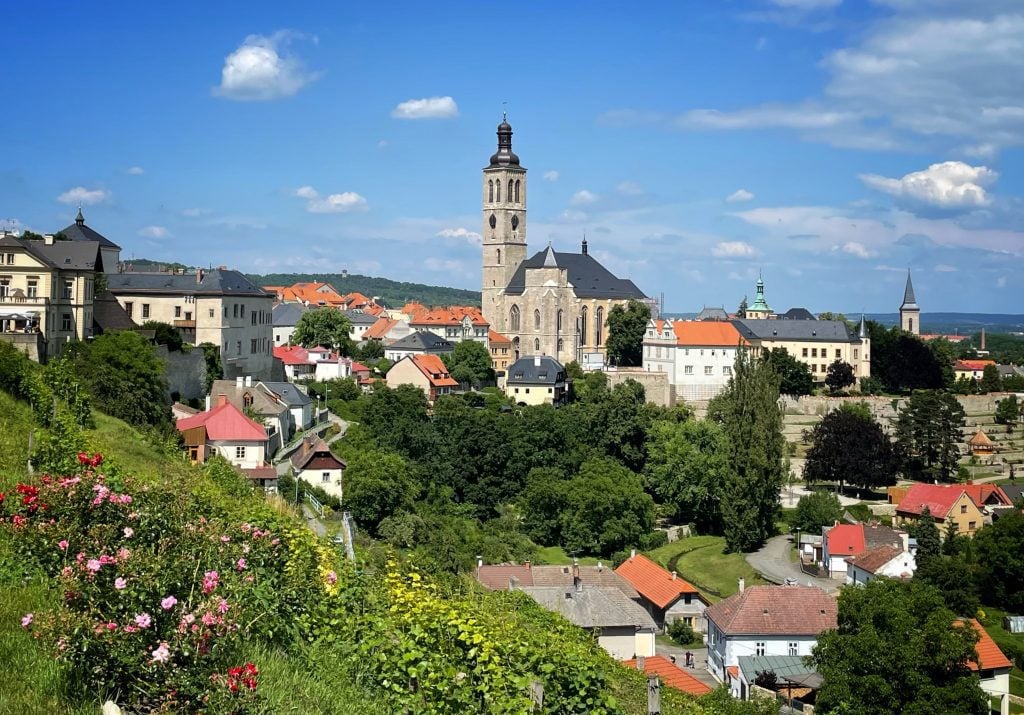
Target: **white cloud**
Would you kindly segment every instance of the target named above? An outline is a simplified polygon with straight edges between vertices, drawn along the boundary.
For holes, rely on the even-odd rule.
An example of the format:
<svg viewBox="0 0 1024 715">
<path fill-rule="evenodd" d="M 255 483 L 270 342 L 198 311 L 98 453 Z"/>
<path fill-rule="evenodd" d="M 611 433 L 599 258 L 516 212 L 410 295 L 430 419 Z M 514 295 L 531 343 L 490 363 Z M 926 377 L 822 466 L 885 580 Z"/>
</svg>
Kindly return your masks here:
<svg viewBox="0 0 1024 715">
<path fill-rule="evenodd" d="M 543 175 L 543 179 L 550 182 L 554 182 L 558 180 L 560 175 L 557 170 L 548 170 Z"/>
<path fill-rule="evenodd" d="M 642 195 L 644 192 L 640 185 L 631 181 L 622 181 L 617 185 L 616 190 L 623 195 L 634 196 Z"/>
<path fill-rule="evenodd" d="M 752 256 L 756 253 L 752 245 L 742 241 L 727 241 L 719 243 L 713 247 L 712 253 L 715 257 L 734 258 L 740 258 Z"/>
<path fill-rule="evenodd" d="M 303 38 L 302 34 L 281 30 L 268 37 L 257 35 L 249 35 L 239 48 L 227 56 L 223 65 L 221 84 L 213 89 L 213 94 L 227 99 L 246 101 L 263 101 L 279 99 L 293 95 L 319 77 L 319 73 L 307 71 L 300 59 L 285 52 L 284 48 L 293 40 Z"/>
<path fill-rule="evenodd" d="M 990 205 L 991 201 L 983 187 L 994 182 L 998 176 L 996 172 L 984 166 L 972 166 L 956 160 L 930 165 L 926 170 L 910 173 L 898 179 L 871 174 L 860 175 L 861 180 L 870 187 L 897 197 L 942 208 L 971 208 Z"/>
<path fill-rule="evenodd" d="M 125 174 L 136 176 L 142 175 L 146 172 L 142 167 L 138 166 L 132 166 L 125 170 Z"/>
<path fill-rule="evenodd" d="M 443 119 L 457 117 L 459 112 L 456 102 L 451 96 L 440 96 L 418 99 L 411 99 L 397 105 L 391 112 L 392 117 L 398 119 Z"/>
<path fill-rule="evenodd" d="M 736 203 L 749 201 L 755 198 L 754 194 L 746 189 L 740 188 L 731 194 L 726 198 L 726 202 L 731 203 Z"/>
<path fill-rule="evenodd" d="M 939 264 L 934 267 L 935 272 L 957 272 L 958 270 L 956 267 L 944 264 Z"/>
<path fill-rule="evenodd" d="M 470 273 L 469 269 L 464 261 L 448 259 L 441 259 L 431 256 L 424 260 L 423 265 L 429 270 L 433 271 L 459 275 L 466 275 Z"/>
<path fill-rule="evenodd" d="M 172 235 L 166 227 L 152 225 L 141 228 L 138 232 L 138 235 L 148 238 L 157 239 L 167 238 Z"/>
<path fill-rule="evenodd" d="M 671 122 L 677 129 L 694 130 L 736 130 L 766 128 L 782 128 L 804 130 L 815 130 L 828 129 L 857 121 L 861 117 L 858 113 L 834 109 L 808 104 L 797 106 L 774 104 L 765 104 L 728 112 L 714 109 L 694 109 L 675 117 Z"/>
<path fill-rule="evenodd" d="M 92 189 L 87 189 L 81 186 L 77 186 L 57 196 L 57 200 L 62 203 L 76 205 L 76 204 L 87 205 L 92 205 L 101 203 L 110 199 L 111 194 L 108 190 L 100 188 Z"/>
<path fill-rule="evenodd" d="M 595 194 L 585 189 L 581 189 L 573 194 L 570 200 L 570 204 L 574 206 L 579 206 L 593 204 L 600 198 Z"/>
<path fill-rule="evenodd" d="M 480 245 L 482 241 L 481 234 L 460 227 L 455 229 L 449 228 L 443 229 L 436 234 L 438 237 L 463 239 L 472 245 Z"/>
<path fill-rule="evenodd" d="M 584 223 L 588 218 L 588 214 L 580 210 L 566 209 L 559 216 L 560 222 L 577 223 Z"/>
<path fill-rule="evenodd" d="M 841 250 L 844 252 L 862 259 L 867 259 L 876 255 L 875 251 L 870 250 L 860 242 L 850 241 L 842 245 Z"/>
<path fill-rule="evenodd" d="M 187 208 L 181 211 L 182 215 L 189 218 L 197 218 L 211 213 L 209 209 L 195 208 Z"/>
<path fill-rule="evenodd" d="M 306 210 L 311 213 L 343 213 L 366 210 L 368 208 L 366 199 L 358 193 L 352 192 L 339 193 L 322 196 L 311 186 L 303 186 L 293 191 L 293 195 L 306 200 Z"/>
</svg>

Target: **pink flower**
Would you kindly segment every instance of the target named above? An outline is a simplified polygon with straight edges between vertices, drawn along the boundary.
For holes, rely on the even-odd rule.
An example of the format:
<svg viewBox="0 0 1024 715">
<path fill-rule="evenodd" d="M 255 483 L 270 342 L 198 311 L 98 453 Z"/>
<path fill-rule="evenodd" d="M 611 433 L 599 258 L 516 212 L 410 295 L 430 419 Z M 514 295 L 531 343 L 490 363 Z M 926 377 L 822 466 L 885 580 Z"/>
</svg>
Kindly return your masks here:
<svg viewBox="0 0 1024 715">
<path fill-rule="evenodd" d="M 65 552 L 68 548 L 69 544 L 67 540 L 61 540 L 58 544 L 59 549 Z"/>
<path fill-rule="evenodd" d="M 248 523 L 243 523 L 241 526 L 241 531 L 244 533 L 248 533 L 251 529 L 251 525 Z"/>
<path fill-rule="evenodd" d="M 100 557 L 100 563 L 106 565 L 106 564 L 115 563 L 115 558 L 107 554 L 102 554 Z"/>
<path fill-rule="evenodd" d="M 173 608 L 178 602 L 176 598 L 172 594 L 162 599 L 160 606 L 165 610 L 169 610 Z"/>
<path fill-rule="evenodd" d="M 221 599 L 218 605 L 218 609 L 221 614 L 226 613 L 229 609 L 229 605 L 226 599 Z"/>
<path fill-rule="evenodd" d="M 135 615 L 134 620 L 135 624 L 140 628 L 148 628 L 151 624 L 151 616 L 147 613 L 143 613 Z"/>
<path fill-rule="evenodd" d="M 190 624 L 194 623 L 196 617 L 192 614 L 190 613 L 185 616 L 184 615 L 183 621 L 187 624 L 191 625 Z"/>
<path fill-rule="evenodd" d="M 117 555 L 117 561 L 124 561 L 131 557 L 131 551 L 123 547 L 118 550 Z"/>
<path fill-rule="evenodd" d="M 80 563 L 85 559 L 85 555 L 84 552 L 79 552 L 76 556 L 75 561 L 76 559 L 76 562 Z"/>
<path fill-rule="evenodd" d="M 117 630 L 118 626 L 119 625 L 115 622 L 108 622 L 106 625 L 107 630 L 113 631 Z"/>
<path fill-rule="evenodd" d="M 15 528 L 19 528 L 23 526 L 27 523 L 27 518 L 21 515 L 14 515 L 12 518 L 12 522 Z"/>
<path fill-rule="evenodd" d="M 280 543 L 280 539 L 279 538 L 275 538 L 271 540 L 271 544 L 275 546 L 279 544 Z"/>
<path fill-rule="evenodd" d="M 94 573 L 99 571 L 102 565 L 100 561 L 96 559 L 89 559 L 85 567 L 90 571 Z"/>
<path fill-rule="evenodd" d="M 61 576 L 66 578 L 71 577 L 73 573 L 73 569 L 69 566 L 66 566 L 61 569 Z"/>
<path fill-rule="evenodd" d="M 226 535 L 224 535 L 220 537 L 220 541 L 223 543 L 227 543 L 230 541 L 230 537 Z"/>
<path fill-rule="evenodd" d="M 21 624 L 23 628 L 28 628 L 32 623 L 34 619 L 34 613 L 27 613 L 21 620 Z"/>
<path fill-rule="evenodd" d="M 126 625 L 121 629 L 125 632 L 130 633 L 134 633 L 138 631 L 140 629 L 135 626 L 131 625 Z"/>
<path fill-rule="evenodd" d="M 118 590 L 122 590 L 126 588 L 128 582 L 122 577 L 117 577 L 114 582 L 114 588 Z"/>
<path fill-rule="evenodd" d="M 125 527 L 123 530 L 123 534 L 125 539 L 131 538 L 134 534 L 134 530 L 130 527 Z"/>
<path fill-rule="evenodd" d="M 155 662 L 165 662 L 169 659 L 170 653 L 168 645 L 166 642 L 161 642 L 158 648 L 152 651 L 152 657 Z"/>
<path fill-rule="evenodd" d="M 332 585 L 336 584 L 337 580 L 337 576 L 336 571 L 330 570 L 327 575 L 328 582 Z"/>
<path fill-rule="evenodd" d="M 210 612 L 205 612 L 201 619 L 202 623 L 207 626 L 210 626 L 216 623 L 216 617 Z"/>
<path fill-rule="evenodd" d="M 246 569 L 247 563 L 245 558 L 239 558 L 236 565 L 238 571 L 242 571 Z"/>
<path fill-rule="evenodd" d="M 208 594 L 215 590 L 219 582 L 219 575 L 217 571 L 209 571 L 204 573 L 203 584 L 203 593 Z"/>
</svg>

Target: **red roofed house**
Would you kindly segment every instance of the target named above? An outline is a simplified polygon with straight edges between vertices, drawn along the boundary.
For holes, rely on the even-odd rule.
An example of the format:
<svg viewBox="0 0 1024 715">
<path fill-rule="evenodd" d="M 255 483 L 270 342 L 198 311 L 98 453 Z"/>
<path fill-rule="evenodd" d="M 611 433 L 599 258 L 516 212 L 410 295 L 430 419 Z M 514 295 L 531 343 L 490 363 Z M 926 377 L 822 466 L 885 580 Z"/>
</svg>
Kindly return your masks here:
<svg viewBox="0 0 1024 715">
<path fill-rule="evenodd" d="M 277 491 L 277 473 L 266 461 L 268 437 L 264 427 L 249 418 L 239 409 L 230 403 L 225 395 L 217 395 L 217 405 L 206 411 L 177 420 L 176 427 L 183 436 L 185 446 L 192 462 L 201 463 L 218 454 L 240 470 L 257 485 L 271 491 Z"/>
<path fill-rule="evenodd" d="M 314 436 L 308 436 L 290 459 L 296 478 L 301 479 L 314 486 L 320 487 L 329 494 L 339 499 L 343 499 L 343 479 L 346 463 L 334 455 L 324 440 Z"/>
<path fill-rule="evenodd" d="M 846 559 L 847 565 L 847 584 L 863 585 L 877 577 L 882 576 L 899 579 L 910 579 L 916 570 L 916 562 L 915 555 L 898 547 L 886 545 L 868 549 L 858 555 L 851 556 Z"/>
<path fill-rule="evenodd" d="M 837 523 L 831 527 L 822 527 L 823 545 L 822 567 L 828 571 L 830 577 L 846 574 L 847 569 L 846 557 L 859 555 L 865 551 L 865 537 L 863 524 L 841 524 Z"/>
<path fill-rule="evenodd" d="M 744 588 L 741 580 L 740 592 L 708 607 L 703 613 L 707 623 L 708 669 L 718 681 L 726 682 L 728 668 L 735 668 L 738 677 L 738 658 L 743 655 L 774 655 L 809 656 L 821 632 L 837 627 L 837 600 L 818 587 L 802 586 L 755 586 Z M 734 696 L 739 697 L 737 676 Z"/>
<path fill-rule="evenodd" d="M 479 308 L 468 306 L 450 306 L 417 310 L 410 316 L 409 325 L 413 331 L 425 331 L 430 332 L 453 343 L 471 340 L 487 345 L 489 324 L 484 318 Z"/>
<path fill-rule="evenodd" d="M 989 365 L 996 365 L 995 360 L 986 360 L 972 359 L 970 360 L 957 360 L 954 365 L 954 373 L 955 379 L 973 379 L 979 381 L 982 379 L 985 367 Z"/>
<path fill-rule="evenodd" d="M 492 363 L 492 369 L 496 372 L 506 372 L 512 361 L 512 343 L 511 339 L 491 329 L 488 333 L 488 347 L 490 352 Z"/>
<path fill-rule="evenodd" d="M 315 372 L 315 362 L 311 361 L 307 350 L 300 346 L 274 346 L 273 351 L 274 358 L 282 360 L 286 377 L 291 381 L 311 379 Z"/>
<path fill-rule="evenodd" d="M 386 382 L 388 386 L 393 388 L 399 385 L 408 384 L 414 385 L 423 390 L 431 404 L 441 395 L 449 394 L 460 384 L 451 377 L 446 366 L 438 356 L 429 354 L 419 354 L 406 356 L 394 364 L 388 371 L 386 375 Z"/>
<path fill-rule="evenodd" d="M 624 661 L 624 665 L 638 669 L 648 675 L 657 675 L 664 685 L 694 696 L 700 696 L 711 692 L 712 688 L 698 680 L 665 657 L 660 655 L 656 655 L 645 658 L 635 658 Z"/>
<path fill-rule="evenodd" d="M 730 380 L 738 346 L 748 344 L 731 322 L 720 321 L 650 320 L 643 342 L 643 367 L 645 371 L 668 373 L 668 383 L 676 388 L 677 398 L 688 401 L 710 399 L 719 393 Z"/>
<path fill-rule="evenodd" d="M 907 492 L 896 508 L 896 523 L 901 524 L 917 520 L 927 507 L 932 518 L 939 524 L 954 523 L 960 535 L 972 535 L 986 523 L 986 516 L 981 507 L 987 505 L 1006 505 L 1006 497 L 996 485 L 986 484 L 963 484 L 939 485 L 915 483 Z M 944 529 L 940 527 L 940 532 L 944 533 Z"/>
<path fill-rule="evenodd" d="M 709 604 L 696 588 L 673 572 L 669 572 L 642 554 L 638 556 L 634 551 L 615 571 L 632 585 L 642 598 L 642 603 L 659 625 L 666 626 L 680 619 L 697 632 L 703 632 L 706 625 L 702 614 Z"/>
<path fill-rule="evenodd" d="M 981 687 L 990 697 L 998 699 L 1000 703 L 999 715 L 1009 715 L 1010 673 L 1014 665 L 1001 650 L 991 637 L 978 621 L 972 618 L 967 620 L 978 633 L 979 639 L 975 646 L 978 657 L 977 662 L 969 661 L 968 666 L 971 670 L 978 673 Z"/>
</svg>

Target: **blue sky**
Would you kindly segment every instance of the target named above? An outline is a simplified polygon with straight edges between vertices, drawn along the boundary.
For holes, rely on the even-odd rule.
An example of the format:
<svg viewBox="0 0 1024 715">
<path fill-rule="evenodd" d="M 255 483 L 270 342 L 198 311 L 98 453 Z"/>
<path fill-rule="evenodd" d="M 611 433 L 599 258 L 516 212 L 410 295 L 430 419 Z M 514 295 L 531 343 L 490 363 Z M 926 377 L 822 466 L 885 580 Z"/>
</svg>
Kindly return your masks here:
<svg viewBox="0 0 1024 715">
<path fill-rule="evenodd" d="M 52 232 L 71 222 L 80 201 L 89 224 L 124 247 L 121 255 L 234 267 L 253 272 L 347 271 L 477 289 L 479 285 L 480 170 L 495 147 L 495 128 L 506 101 L 516 149 L 529 171 L 529 246 L 576 250 L 585 231 L 594 255 L 678 312 L 718 304 L 733 310 L 762 270 L 772 308 L 895 311 L 910 266 L 922 309 L 1020 313 L 1024 252 L 1024 8 L 1018 0 L 725 0 L 713 2 L 325 3 L 130 3 L 126 2 L 6 3 L 0 13 L 7 49 L 0 84 L 6 106 L 0 126 L 0 227 Z"/>
</svg>

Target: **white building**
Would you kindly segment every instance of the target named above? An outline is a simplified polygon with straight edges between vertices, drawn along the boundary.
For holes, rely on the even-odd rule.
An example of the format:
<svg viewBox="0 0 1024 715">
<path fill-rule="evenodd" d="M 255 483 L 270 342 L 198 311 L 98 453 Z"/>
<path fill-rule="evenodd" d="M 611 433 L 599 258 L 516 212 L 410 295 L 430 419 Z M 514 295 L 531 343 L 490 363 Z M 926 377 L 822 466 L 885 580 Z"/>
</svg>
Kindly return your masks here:
<svg viewBox="0 0 1024 715">
<path fill-rule="evenodd" d="M 301 479 L 311 485 L 319 487 L 329 494 L 339 499 L 343 499 L 343 480 L 346 463 L 335 456 L 323 440 L 314 436 L 307 438 L 291 458 L 291 463 L 297 479 Z"/>
<path fill-rule="evenodd" d="M 891 546 L 881 546 L 847 558 L 846 580 L 847 584 L 863 585 L 880 576 L 897 579 L 910 579 L 916 570 L 916 562 L 915 555 L 907 551 Z"/>
<path fill-rule="evenodd" d="M 303 313 L 308 309 L 300 303 L 275 303 L 272 309 L 272 322 L 273 342 L 274 346 L 284 346 L 289 345 L 296 326 Z"/>
<path fill-rule="evenodd" d="M 677 398 L 686 401 L 708 400 L 718 394 L 730 380 L 738 348 L 748 344 L 731 322 L 718 321 L 650 320 L 643 342 L 643 368 L 650 372 L 665 372 Z"/>
</svg>

